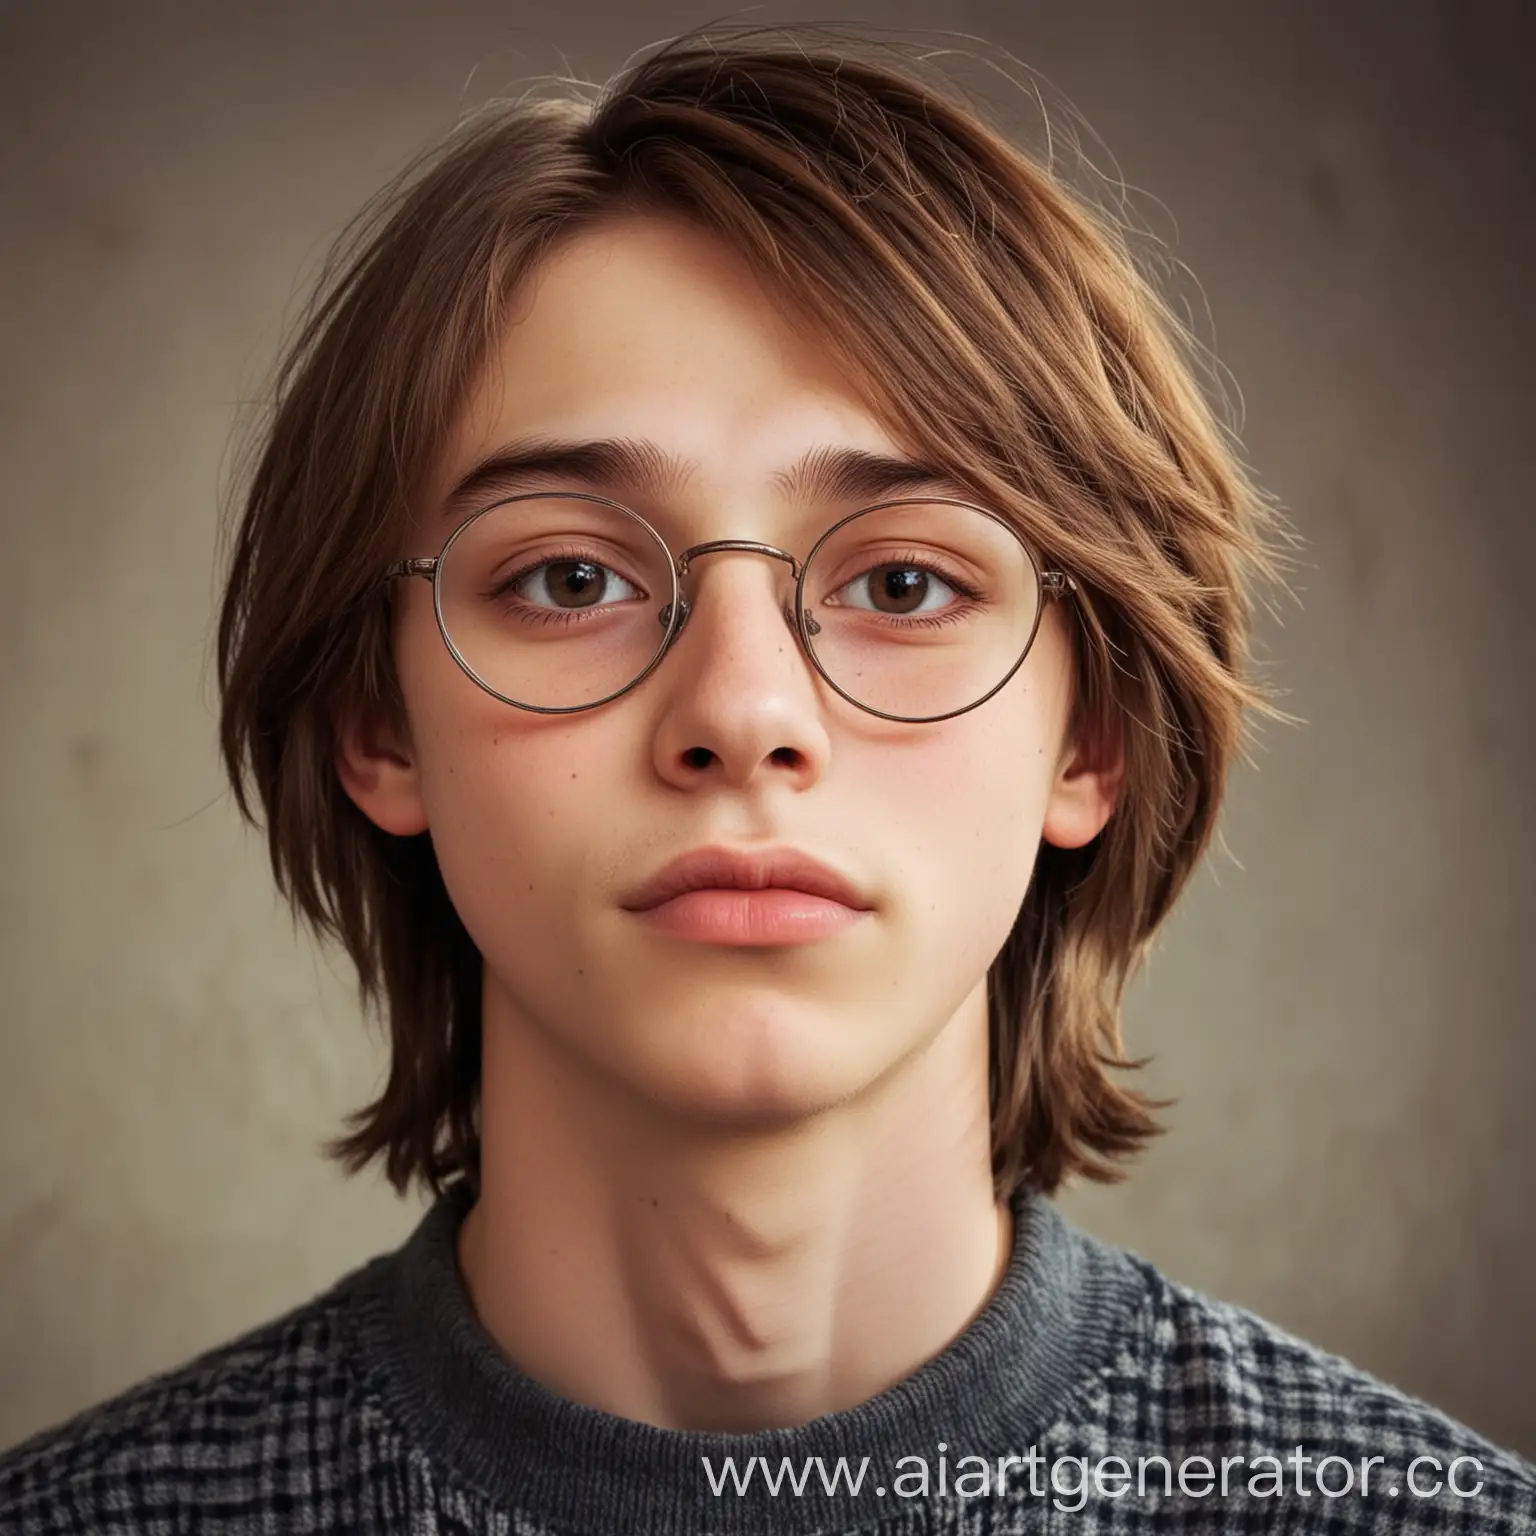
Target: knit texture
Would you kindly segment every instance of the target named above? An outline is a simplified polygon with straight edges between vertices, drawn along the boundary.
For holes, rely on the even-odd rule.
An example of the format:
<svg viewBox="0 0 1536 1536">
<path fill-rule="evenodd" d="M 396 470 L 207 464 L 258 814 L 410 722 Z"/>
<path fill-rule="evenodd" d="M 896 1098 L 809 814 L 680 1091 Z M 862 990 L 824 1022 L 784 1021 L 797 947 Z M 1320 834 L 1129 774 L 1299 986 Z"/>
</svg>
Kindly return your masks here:
<svg viewBox="0 0 1536 1536">
<path fill-rule="evenodd" d="M 790 1429 L 731 1435 L 656 1429 L 562 1398 L 516 1369 L 479 1325 L 456 1265 L 455 1236 L 472 1198 L 460 1183 L 434 1203 L 402 1247 L 353 1270 L 304 1305 L 29 1439 L 0 1457 L 0 1533 L 496 1533 L 500 1536 L 614 1536 L 619 1533 L 1025 1533 L 1469 1532 L 1536 1536 L 1536 1466 L 1416 1399 L 1248 1312 L 1176 1284 L 1139 1256 L 1075 1229 L 1048 1200 L 1023 1190 L 1014 1198 L 1014 1247 L 1001 1285 L 962 1335 L 905 1379 L 861 1405 Z"/>
</svg>

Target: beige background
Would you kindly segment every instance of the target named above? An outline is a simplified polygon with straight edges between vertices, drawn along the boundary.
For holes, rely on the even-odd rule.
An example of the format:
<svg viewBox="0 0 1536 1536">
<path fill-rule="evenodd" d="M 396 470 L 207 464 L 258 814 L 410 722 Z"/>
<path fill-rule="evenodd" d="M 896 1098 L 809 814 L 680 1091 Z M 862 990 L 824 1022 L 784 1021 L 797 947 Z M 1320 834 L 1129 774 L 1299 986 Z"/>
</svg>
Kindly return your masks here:
<svg viewBox="0 0 1536 1536">
<path fill-rule="evenodd" d="M 1530 939 L 1533 528 L 1530 495 L 1532 114 L 1514 6 L 1091 3 L 864 4 L 888 25 L 956 28 L 1008 46 L 1070 97 L 1116 156 L 1142 213 L 1202 281 L 1219 353 L 1243 392 L 1248 456 L 1311 541 L 1300 601 L 1265 633 L 1302 730 L 1269 730 L 1258 766 L 1234 783 L 1225 860 L 1200 879 L 1129 1004 L 1131 1049 L 1156 1055 L 1150 1086 L 1183 1095 L 1173 1128 L 1126 1187 L 1067 1195 L 1066 1212 L 1200 1288 L 1250 1307 L 1436 1402 L 1499 1441 L 1536 1454 L 1536 1259 Z M 121 6 L 102 2 L 0 9 L 0 704 L 0 1445 L 297 1303 L 406 1231 L 418 1213 L 373 1179 L 344 1182 L 314 1148 L 379 1079 L 380 1053 L 358 1020 L 346 971 L 295 936 L 272 894 L 260 840 L 239 830 L 215 763 L 210 639 L 216 506 L 236 404 L 258 391 L 291 303 L 342 219 L 405 157 L 483 96 L 550 69 L 604 76 L 631 49 L 712 15 L 714 7 L 618 3 Z"/>
</svg>

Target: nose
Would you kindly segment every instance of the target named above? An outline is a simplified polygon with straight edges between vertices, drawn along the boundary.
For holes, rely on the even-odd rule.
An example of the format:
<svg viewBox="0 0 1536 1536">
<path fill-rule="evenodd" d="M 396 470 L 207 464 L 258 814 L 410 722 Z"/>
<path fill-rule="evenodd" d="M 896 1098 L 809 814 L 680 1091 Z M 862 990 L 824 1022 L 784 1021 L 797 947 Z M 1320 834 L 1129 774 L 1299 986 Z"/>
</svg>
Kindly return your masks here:
<svg viewBox="0 0 1536 1536">
<path fill-rule="evenodd" d="M 659 695 L 664 702 L 654 739 L 655 760 L 661 777 L 680 788 L 706 787 L 721 781 L 740 790 L 762 773 L 804 788 L 825 770 L 832 749 L 822 712 L 828 705 L 813 661 L 799 642 L 792 596 L 784 600 L 796 562 L 781 550 L 736 541 L 710 548 L 735 551 L 735 558 L 717 562 L 709 584 L 696 587 L 696 603 L 689 603 L 679 588 L 679 611 L 668 644 L 675 643 L 691 612 L 697 620 L 692 641 L 671 664 L 679 669 Z M 788 641 L 772 616 L 775 607 L 791 636 Z M 745 557 L 766 552 L 776 558 L 769 562 Z"/>
</svg>

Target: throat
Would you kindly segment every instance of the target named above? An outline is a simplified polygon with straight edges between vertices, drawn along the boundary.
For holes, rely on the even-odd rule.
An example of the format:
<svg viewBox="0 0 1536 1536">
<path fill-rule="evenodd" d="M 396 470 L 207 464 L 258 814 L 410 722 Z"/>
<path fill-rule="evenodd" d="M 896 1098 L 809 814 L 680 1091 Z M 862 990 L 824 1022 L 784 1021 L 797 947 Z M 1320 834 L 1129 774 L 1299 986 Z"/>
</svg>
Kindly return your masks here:
<svg viewBox="0 0 1536 1536">
<path fill-rule="evenodd" d="M 609 1223 L 595 1223 L 557 1245 L 517 1239 L 515 1228 L 500 1227 L 483 1196 L 461 1231 L 460 1262 L 481 1320 L 506 1353 L 530 1375 L 561 1395 L 658 1428 L 729 1433 L 793 1427 L 856 1406 L 894 1385 L 957 1337 L 990 1297 L 1005 1268 L 1012 1235 L 1009 1212 L 988 1202 L 941 1230 L 923 1222 L 849 1220 L 841 1211 L 812 1220 L 804 1203 L 683 1201 L 627 1202 Z"/>
</svg>

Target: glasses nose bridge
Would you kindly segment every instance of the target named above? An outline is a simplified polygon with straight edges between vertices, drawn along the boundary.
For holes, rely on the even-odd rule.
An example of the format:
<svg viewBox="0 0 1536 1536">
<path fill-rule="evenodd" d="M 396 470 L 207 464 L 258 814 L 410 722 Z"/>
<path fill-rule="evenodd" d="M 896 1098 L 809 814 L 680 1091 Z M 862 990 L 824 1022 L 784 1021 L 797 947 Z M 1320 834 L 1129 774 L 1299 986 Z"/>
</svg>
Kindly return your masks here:
<svg viewBox="0 0 1536 1536">
<path fill-rule="evenodd" d="M 792 578 L 798 581 L 800 574 L 800 564 L 789 552 L 762 542 L 743 539 L 722 539 L 694 545 L 676 557 L 676 568 L 679 578 L 687 574 L 694 558 L 701 554 L 724 550 L 730 550 L 761 553 L 787 562 L 790 566 Z"/>
<path fill-rule="evenodd" d="M 802 575 L 802 565 L 790 552 L 763 542 L 744 539 L 719 539 L 691 546 L 675 558 L 675 569 L 679 581 L 689 573 L 693 560 L 700 555 L 725 550 L 762 554 L 784 562 L 789 566 L 791 579 L 798 585 Z M 679 619 L 672 636 L 673 642 L 680 636 L 692 610 L 692 605 L 679 589 Z M 784 604 L 781 611 L 787 626 L 798 635 L 794 605 Z M 669 609 L 664 609 L 661 616 L 663 624 L 670 620 Z"/>
</svg>

